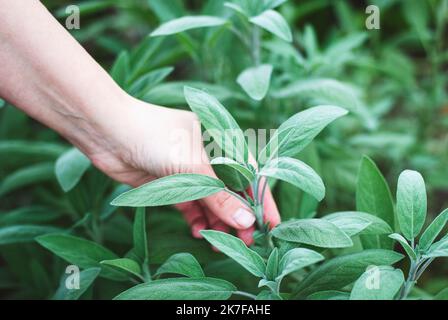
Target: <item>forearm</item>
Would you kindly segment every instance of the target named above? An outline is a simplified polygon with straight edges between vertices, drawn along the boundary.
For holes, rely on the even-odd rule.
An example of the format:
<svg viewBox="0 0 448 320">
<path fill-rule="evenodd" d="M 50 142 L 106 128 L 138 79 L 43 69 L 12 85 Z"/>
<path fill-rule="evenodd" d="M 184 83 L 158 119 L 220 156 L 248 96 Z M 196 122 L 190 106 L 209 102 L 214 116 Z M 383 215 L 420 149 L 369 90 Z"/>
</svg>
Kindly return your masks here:
<svg viewBox="0 0 448 320">
<path fill-rule="evenodd" d="M 125 102 L 129 98 L 114 82 L 109 76 L 53 17 L 39 1 L 31 0 L 0 0 L 0 75 L 0 96 L 4 98 L 34 118 L 50 127 L 89 154 L 95 146 L 102 132 L 107 132 L 113 129 L 119 119 L 116 115 L 125 111 Z"/>
</svg>

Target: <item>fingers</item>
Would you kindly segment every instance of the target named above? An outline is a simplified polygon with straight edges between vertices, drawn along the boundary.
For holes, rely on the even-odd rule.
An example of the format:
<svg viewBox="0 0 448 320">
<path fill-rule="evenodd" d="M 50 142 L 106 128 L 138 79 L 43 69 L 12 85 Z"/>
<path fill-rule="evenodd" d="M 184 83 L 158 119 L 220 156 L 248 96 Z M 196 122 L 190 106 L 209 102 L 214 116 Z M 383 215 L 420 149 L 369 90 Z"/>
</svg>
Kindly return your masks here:
<svg viewBox="0 0 448 320">
<path fill-rule="evenodd" d="M 271 229 L 278 225 L 281 221 L 281 219 L 277 206 L 275 202 L 269 186 L 267 186 L 266 189 L 264 196 L 264 221 L 269 224 L 269 226 Z"/>
<path fill-rule="evenodd" d="M 211 212 L 205 208 L 203 208 L 205 215 L 207 219 L 208 225 L 209 228 L 215 230 L 228 233 L 230 232 L 230 227 L 227 225 L 222 221 L 215 215 Z"/>
<path fill-rule="evenodd" d="M 246 229 L 250 227 L 254 224 L 255 220 L 255 216 L 249 210 L 246 206 L 237 199 L 225 192 L 220 192 L 214 195 L 213 195 L 201 200 L 201 204 L 208 210 L 225 223 L 230 226 L 238 230 L 242 230 Z"/>
<path fill-rule="evenodd" d="M 248 246 L 252 245 L 254 243 L 253 234 L 255 230 L 255 226 L 251 226 L 250 228 L 243 230 L 238 230 L 237 233 L 238 237 Z"/>
<path fill-rule="evenodd" d="M 182 212 L 185 219 L 189 225 L 191 229 L 192 234 L 194 238 L 201 239 L 202 237 L 200 231 L 208 228 L 207 220 L 202 208 L 199 203 L 192 201 L 183 203 L 177 204 L 176 203 L 175 207 Z"/>
</svg>

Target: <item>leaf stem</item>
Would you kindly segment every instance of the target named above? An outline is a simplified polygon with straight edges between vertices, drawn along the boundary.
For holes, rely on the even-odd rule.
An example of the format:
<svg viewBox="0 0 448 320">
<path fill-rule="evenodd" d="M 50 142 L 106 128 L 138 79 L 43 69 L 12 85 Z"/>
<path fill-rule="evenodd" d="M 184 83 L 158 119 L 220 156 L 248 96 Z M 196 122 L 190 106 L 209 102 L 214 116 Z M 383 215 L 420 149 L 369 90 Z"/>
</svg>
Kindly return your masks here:
<svg viewBox="0 0 448 320">
<path fill-rule="evenodd" d="M 233 294 L 242 296 L 247 297 L 251 299 L 256 300 L 256 296 L 250 293 L 242 291 L 233 291 Z"/>
</svg>

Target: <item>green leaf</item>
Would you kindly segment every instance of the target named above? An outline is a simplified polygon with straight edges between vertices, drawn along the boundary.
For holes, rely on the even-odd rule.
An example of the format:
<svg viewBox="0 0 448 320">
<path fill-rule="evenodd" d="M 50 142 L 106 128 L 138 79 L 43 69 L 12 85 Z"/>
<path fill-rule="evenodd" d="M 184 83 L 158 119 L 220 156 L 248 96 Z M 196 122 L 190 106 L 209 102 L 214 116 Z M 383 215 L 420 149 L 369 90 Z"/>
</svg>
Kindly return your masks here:
<svg viewBox="0 0 448 320">
<path fill-rule="evenodd" d="M 307 300 L 349 300 L 350 294 L 346 292 L 339 291 L 333 290 L 330 290 L 326 291 L 320 291 L 312 294 L 307 297 Z"/>
<path fill-rule="evenodd" d="M 315 198 L 316 200 L 321 201 L 325 195 L 325 187 L 321 178 L 310 166 L 299 160 L 287 157 L 281 157 L 279 158 L 275 158 L 271 160 L 260 170 L 259 175 L 282 180 L 287 182 L 306 192 Z"/>
<path fill-rule="evenodd" d="M 448 209 L 445 209 L 444 211 L 437 216 L 424 232 L 420 238 L 419 243 L 419 250 L 423 251 L 423 252 L 429 249 L 429 248 L 440 233 L 448 221 Z"/>
<path fill-rule="evenodd" d="M 121 52 L 116 60 L 113 65 L 110 72 L 111 77 L 123 88 L 125 87 L 127 79 L 129 75 L 130 71 L 130 58 L 128 52 L 124 51 L 122 52 Z"/>
<path fill-rule="evenodd" d="M 41 245 L 56 255 L 72 264 L 79 266 L 81 268 L 90 268 L 101 267 L 100 262 L 104 260 L 112 260 L 120 258 L 111 251 L 104 247 L 94 242 L 84 239 L 65 234 L 48 234 L 36 238 L 36 241 Z M 117 274 L 117 272 L 106 266 L 102 267 L 101 275 L 112 280 L 123 280 L 124 278 L 121 274 Z"/>
<path fill-rule="evenodd" d="M 280 296 L 276 294 L 269 290 L 263 290 L 257 295 L 256 300 L 283 300 Z"/>
<path fill-rule="evenodd" d="M 323 260 L 324 258 L 322 255 L 312 250 L 304 248 L 297 248 L 289 250 L 281 259 L 279 267 L 279 275 L 275 280 L 279 280 L 291 273 Z"/>
<path fill-rule="evenodd" d="M 338 215 L 334 216 L 333 215 L 329 217 L 324 217 L 325 220 L 329 221 L 338 227 L 342 231 L 350 237 L 352 237 L 360 233 L 364 230 L 368 228 L 371 223 L 368 221 L 359 217 L 355 216 Z"/>
<path fill-rule="evenodd" d="M 317 106 L 298 113 L 291 117 L 280 126 L 264 149 L 260 152 L 259 161 L 265 161 L 277 157 L 295 156 L 307 146 L 328 124 L 340 117 L 348 113 L 346 110 L 335 106 Z"/>
<path fill-rule="evenodd" d="M 303 219 L 299 220 L 294 220 L 283 223 L 274 228 L 271 232 L 273 236 L 279 239 L 292 242 L 300 243 L 327 248 L 338 248 L 351 247 L 353 243 L 349 236 L 342 231 L 334 224 L 328 221 L 320 219 Z"/>
<path fill-rule="evenodd" d="M 184 92 L 186 100 L 191 109 L 199 118 L 202 124 L 218 145 L 225 153 L 225 156 L 233 159 L 240 163 L 247 163 L 248 157 L 248 149 L 244 135 L 237 123 L 227 110 L 220 103 L 216 98 L 203 91 L 189 87 L 185 87 Z"/>
<path fill-rule="evenodd" d="M 422 176 L 417 171 L 405 170 L 399 175 L 397 190 L 397 216 L 402 234 L 409 240 L 411 240 L 419 234 L 425 222 L 427 206 L 427 201 L 425 184 Z"/>
<path fill-rule="evenodd" d="M 221 181 L 208 176 L 195 174 L 175 174 L 177 175 L 168 176 L 158 179 L 126 192 L 114 199 L 111 204 L 115 206 L 142 207 L 168 205 L 195 200 L 209 196 L 223 190 L 225 187 Z"/>
<path fill-rule="evenodd" d="M 446 288 L 442 290 L 435 296 L 434 295 L 434 300 L 448 300 L 448 288 Z"/>
<path fill-rule="evenodd" d="M 31 225 L 13 225 L 13 226 L 0 227 L 0 245 L 14 244 L 19 243 L 23 243 L 34 242 L 35 237 L 51 233 L 60 232 L 61 229 L 54 227 L 49 226 Z"/>
<path fill-rule="evenodd" d="M 194 278 L 200 278 L 205 276 L 201 267 L 199 263 L 194 256 L 188 253 L 178 253 L 173 255 L 162 265 L 158 269 L 155 275 L 156 276 L 163 274 L 178 274 L 183 275 L 187 277 Z"/>
<path fill-rule="evenodd" d="M 55 167 L 55 174 L 58 181 L 65 193 L 73 189 L 78 183 L 86 171 L 90 166 L 91 162 L 87 157 L 76 148 L 72 148 L 59 157 L 56 162 Z"/>
<path fill-rule="evenodd" d="M 67 278 L 71 274 L 64 274 L 61 281 L 60 285 L 56 292 L 52 298 L 54 300 L 78 300 L 86 291 L 93 283 L 99 274 L 101 270 L 100 268 L 90 268 L 84 270 L 79 273 L 79 289 L 68 289 L 66 283 Z"/>
<path fill-rule="evenodd" d="M 274 248 L 271 253 L 268 259 L 266 269 L 265 275 L 267 280 L 275 280 L 278 274 L 279 270 L 279 253 L 277 248 Z"/>
<path fill-rule="evenodd" d="M 363 234 L 374 235 L 389 234 L 393 232 L 392 228 L 383 220 L 371 214 L 363 212 L 353 211 L 344 211 L 330 214 L 323 217 L 323 218 L 332 222 L 345 232 L 351 236 L 358 233 Z M 366 222 L 369 223 L 364 227 Z M 352 229 L 349 231 L 348 229 Z"/>
<path fill-rule="evenodd" d="M 427 252 L 427 253 L 422 257 L 427 258 L 448 257 L 448 238 L 446 237 L 441 240 L 435 243 L 429 248 Z"/>
<path fill-rule="evenodd" d="M 245 166 L 231 159 L 222 157 L 218 157 L 211 160 L 211 165 L 225 165 L 230 167 L 234 169 L 240 173 L 249 183 L 253 182 L 255 178 L 255 176 L 252 171 L 251 171 Z"/>
<path fill-rule="evenodd" d="M 169 74 L 171 74 L 174 69 L 173 67 L 163 67 L 149 72 L 141 76 L 135 81 L 131 85 L 128 90 L 129 94 L 135 97 L 139 98 L 144 97 L 146 93 L 156 85 L 163 81 Z"/>
<path fill-rule="evenodd" d="M 148 243 L 146 229 L 146 215 L 145 208 L 138 208 L 136 211 L 134 220 L 133 231 L 133 236 L 134 252 L 138 258 L 141 263 L 147 263 L 148 255 Z"/>
<path fill-rule="evenodd" d="M 388 184 L 378 168 L 370 158 L 363 156 L 359 170 L 356 191 L 356 207 L 358 211 L 369 213 L 383 220 L 392 228 L 395 226 L 394 207 L 391 193 Z M 375 235 L 376 236 L 362 236 L 361 238 L 363 246 L 369 248 L 377 248 L 392 249 L 393 243 L 388 238 Z"/>
<path fill-rule="evenodd" d="M 250 97 L 255 100 L 258 101 L 262 100 L 266 95 L 268 91 L 270 83 L 271 76 L 273 68 L 272 65 L 266 64 L 246 69 L 237 77 L 237 82 Z"/>
<path fill-rule="evenodd" d="M 113 299 L 117 300 L 225 300 L 229 298 L 236 289 L 231 283 L 220 279 L 208 278 L 174 278 L 172 279 L 168 279 L 158 280 L 138 285 L 123 292 Z"/>
<path fill-rule="evenodd" d="M 53 161 L 68 149 L 63 145 L 55 143 L 33 141 L 11 140 L 7 140 L 5 141 L 0 141 L 0 164 L 8 163 L 15 164 L 43 161 Z"/>
<path fill-rule="evenodd" d="M 350 300 L 393 300 L 394 298 L 401 288 L 405 280 L 402 271 L 389 266 L 374 266 L 365 271 L 355 283 L 350 296 Z"/>
<path fill-rule="evenodd" d="M 0 226 L 23 225 L 49 223 L 47 222 L 53 221 L 61 217 L 62 213 L 59 210 L 52 208 L 40 206 L 31 206 L 27 207 L 23 207 L 7 212 L 0 214 Z"/>
<path fill-rule="evenodd" d="M 334 258 L 326 262 L 310 273 L 299 285 L 295 291 L 296 297 L 306 297 L 315 292 L 331 290 L 338 290 L 350 284 L 359 278 L 370 265 L 391 265 L 402 259 L 403 255 L 390 250 L 378 249 L 369 249 L 364 251 Z"/>
<path fill-rule="evenodd" d="M 140 279 L 143 279 L 141 275 L 142 271 L 138 263 L 135 261 L 131 259 L 125 258 L 118 258 L 120 259 L 105 260 L 101 261 L 100 264 L 110 266 L 120 271 L 124 271 L 126 273 L 134 276 Z"/>
<path fill-rule="evenodd" d="M 416 255 L 414 251 L 405 238 L 401 235 L 397 233 L 395 233 L 390 235 L 389 234 L 389 238 L 393 239 L 399 242 L 408 255 L 412 260 L 416 260 Z"/>
<path fill-rule="evenodd" d="M 4 107 L 6 103 L 5 102 L 4 100 L 0 98 L 0 109 Z"/>
<path fill-rule="evenodd" d="M 288 24 L 285 20 L 282 15 L 277 12 L 273 10 L 267 10 L 257 16 L 253 17 L 249 19 L 250 22 L 268 31 L 280 38 L 288 42 L 292 42 L 292 34 Z"/>
<path fill-rule="evenodd" d="M 50 162 L 45 162 L 32 165 L 18 170 L 6 176 L 0 184 L 0 196 L 4 195 L 8 193 L 12 192 L 24 187 L 53 180 L 54 178 L 54 164 Z"/>
<path fill-rule="evenodd" d="M 163 36 L 170 35 L 186 31 L 192 29 L 207 27 L 219 26 L 227 23 L 227 20 L 218 17 L 208 16 L 187 16 L 179 18 L 167 22 L 163 24 L 156 29 L 150 34 L 152 37 L 157 36 Z"/>
<path fill-rule="evenodd" d="M 205 230 L 200 232 L 203 237 L 209 242 L 223 253 L 234 260 L 255 276 L 261 277 L 265 274 L 266 266 L 261 256 L 257 253 L 246 246 L 242 240 L 231 235 L 223 232 L 211 230 Z"/>
</svg>

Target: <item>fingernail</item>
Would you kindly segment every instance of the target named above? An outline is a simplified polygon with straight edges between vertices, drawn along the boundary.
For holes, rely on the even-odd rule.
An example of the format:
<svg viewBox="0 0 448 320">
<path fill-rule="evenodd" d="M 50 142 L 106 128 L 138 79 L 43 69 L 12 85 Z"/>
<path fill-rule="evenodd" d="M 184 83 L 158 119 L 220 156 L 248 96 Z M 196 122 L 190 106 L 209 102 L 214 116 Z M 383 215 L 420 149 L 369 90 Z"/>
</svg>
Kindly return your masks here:
<svg viewBox="0 0 448 320">
<path fill-rule="evenodd" d="M 241 227 L 246 229 L 253 225 L 255 221 L 255 216 L 247 210 L 241 208 L 237 210 L 233 216 L 233 220 Z"/>
<path fill-rule="evenodd" d="M 203 238 L 201 234 L 200 235 L 200 231 L 204 230 L 205 229 L 202 225 L 198 224 L 196 224 L 192 226 L 192 234 L 194 238 L 201 239 Z"/>
</svg>

